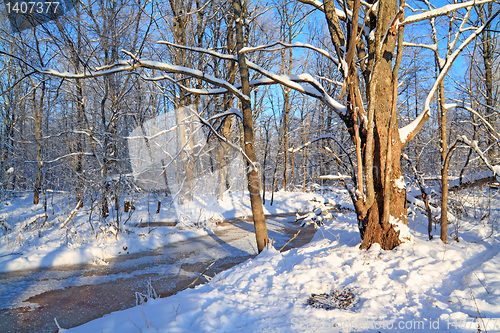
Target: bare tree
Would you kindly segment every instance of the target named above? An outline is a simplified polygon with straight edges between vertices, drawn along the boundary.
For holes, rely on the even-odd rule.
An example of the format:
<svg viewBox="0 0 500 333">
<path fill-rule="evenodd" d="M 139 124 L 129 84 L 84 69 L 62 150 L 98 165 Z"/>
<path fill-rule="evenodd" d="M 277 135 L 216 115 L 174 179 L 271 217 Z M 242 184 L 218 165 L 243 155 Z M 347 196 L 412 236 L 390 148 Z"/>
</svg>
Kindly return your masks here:
<svg viewBox="0 0 500 333">
<path fill-rule="evenodd" d="M 403 53 L 403 29 L 407 25 L 471 8 L 491 1 L 464 1 L 437 8 L 414 9 L 415 13 L 405 18 L 406 1 L 328 1 L 300 0 L 324 13 L 333 52 L 311 44 L 282 41 L 252 46 L 248 44 L 250 40 L 251 24 L 271 9 L 233 0 L 232 5 L 235 27 L 235 54 L 220 52 L 212 48 L 175 44 L 164 41 L 160 44 L 181 50 L 187 50 L 186 54 L 195 54 L 237 64 L 240 81 L 232 83 L 210 68 L 197 68 L 193 65 L 151 60 L 136 52 L 124 51 L 129 59 L 118 59 L 115 44 L 111 45 L 113 57 L 105 57 L 106 65 L 74 74 L 43 68 L 35 68 L 37 73 L 70 79 L 97 78 L 104 77 L 109 92 L 115 88 L 109 78 L 113 78 L 120 72 L 134 72 L 151 81 L 167 80 L 180 88 L 187 94 L 211 96 L 229 93 L 239 100 L 243 116 L 244 150 L 247 165 L 248 187 L 250 194 L 259 251 L 263 249 L 268 240 L 260 195 L 258 168 L 255 151 L 251 89 L 264 85 L 279 84 L 322 102 L 325 107 L 333 110 L 344 123 L 355 148 L 355 188 L 350 191 L 355 205 L 362 242 L 361 247 L 368 248 L 374 243 L 379 243 L 383 249 L 391 249 L 404 241 L 407 218 L 405 187 L 400 164 L 401 151 L 412 140 L 430 117 L 430 102 L 455 60 L 465 47 L 485 29 L 486 24 L 499 14 L 498 10 L 493 12 L 483 25 L 474 26 L 464 19 L 464 38 L 446 59 L 438 76 L 432 85 L 422 111 L 414 120 L 404 127 L 398 129 L 398 105 L 399 69 Z M 278 49 L 303 48 L 311 50 L 326 58 L 338 70 L 342 88 L 339 95 L 333 96 L 334 89 L 324 87 L 320 81 L 307 73 L 296 75 L 282 74 L 267 67 L 267 63 L 256 55 Z M 336 80 L 321 80 L 326 85 L 337 85 Z M 174 74 L 183 79 L 176 80 L 167 74 Z M 168 73 L 159 77 L 155 76 L 157 72 Z"/>
<path fill-rule="evenodd" d="M 474 6 L 464 7 L 465 12 L 463 13 L 458 9 L 450 13 L 446 30 L 447 43 L 443 52 L 445 57 L 440 54 L 439 43 L 440 38 L 436 24 L 436 17 L 430 17 L 431 33 L 432 44 L 414 44 L 408 43 L 407 46 L 422 47 L 433 51 L 436 67 L 438 70 L 436 74 L 437 78 L 426 100 L 426 109 L 430 104 L 430 102 L 437 89 L 438 96 L 439 118 L 438 117 L 440 135 L 441 167 L 441 185 L 442 189 L 441 202 L 441 240 L 446 244 L 448 233 L 447 227 L 448 223 L 448 175 L 451 152 L 448 146 L 448 119 L 447 114 L 452 105 L 446 103 L 445 84 L 445 78 L 453 62 L 461 51 L 476 37 L 481 35 L 489 27 L 491 20 L 495 17 L 491 11 L 487 20 L 483 19 L 478 27 L 470 26 L 467 28 L 471 14 L 475 8 Z M 460 43 L 460 37 L 470 29 L 475 31 L 471 34 Z M 429 1 L 425 1 L 430 11 L 434 10 L 432 5 Z"/>
</svg>

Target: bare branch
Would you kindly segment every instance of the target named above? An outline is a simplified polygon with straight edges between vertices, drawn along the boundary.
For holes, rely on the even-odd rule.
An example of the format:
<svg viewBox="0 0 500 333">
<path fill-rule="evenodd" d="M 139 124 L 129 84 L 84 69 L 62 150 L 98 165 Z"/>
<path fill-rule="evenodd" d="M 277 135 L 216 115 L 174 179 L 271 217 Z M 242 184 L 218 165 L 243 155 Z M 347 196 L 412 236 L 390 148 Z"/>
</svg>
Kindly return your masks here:
<svg viewBox="0 0 500 333">
<path fill-rule="evenodd" d="M 271 81 L 261 80 L 263 81 L 253 81 L 254 85 L 278 83 L 307 95 L 317 98 L 322 101 L 336 112 L 343 115 L 346 111 L 346 107 L 332 98 L 320 83 L 309 74 L 291 75 L 277 75 L 246 59 L 247 66 L 251 69 L 271 79 Z M 236 56 L 221 53 L 211 50 L 201 48 L 184 46 L 164 41 L 160 41 L 159 43 L 196 52 L 204 53 L 224 59 L 234 61 L 238 61 Z M 299 82 L 307 83 L 311 86 L 304 86 L 298 83 Z"/>
<path fill-rule="evenodd" d="M 217 136 L 218 139 L 227 144 L 232 148 L 236 150 L 242 154 L 242 155 L 252 167 L 256 170 L 257 170 L 256 163 L 252 161 L 241 147 L 233 143 L 223 136 L 217 131 L 212 126 L 209 121 L 200 116 L 192 107 L 188 107 L 189 110 L 197 117 L 201 124 L 207 126 L 212 133 Z M 230 111 L 229 109 L 229 114 L 240 114 L 239 112 L 235 112 L 231 109 Z"/>
<path fill-rule="evenodd" d="M 473 0 L 466 2 L 453 4 L 449 4 L 439 8 L 427 11 L 417 14 L 411 15 L 405 18 L 403 22 L 400 22 L 400 25 L 404 25 L 413 23 L 429 19 L 440 16 L 445 16 L 452 12 L 460 9 L 487 3 L 494 2 L 497 0 Z"/>
<path fill-rule="evenodd" d="M 274 49 L 268 49 L 280 44 L 284 48 L 288 48 L 297 47 L 305 48 L 313 50 L 323 55 L 338 65 L 338 60 L 333 57 L 328 51 L 314 46 L 310 44 L 298 42 L 291 44 L 279 41 L 277 42 L 265 45 L 262 45 L 254 47 L 247 47 L 243 48 L 240 52 L 244 52 L 245 53 L 249 52 L 262 51 L 273 51 L 280 50 L 283 48 Z"/>
<path fill-rule="evenodd" d="M 423 44 L 417 44 L 408 42 L 404 42 L 403 45 L 404 46 L 411 47 L 415 47 L 426 48 L 432 50 L 432 51 L 436 52 L 438 51 L 437 46 L 438 45 L 432 44 L 433 45 Z"/>
<path fill-rule="evenodd" d="M 448 109 L 455 108 L 462 108 L 474 114 L 475 115 L 487 126 L 495 140 L 499 140 L 500 138 L 500 133 L 498 133 L 490 123 L 481 115 L 476 111 L 470 107 L 465 105 L 455 104 L 447 104 L 444 106 Z"/>
<path fill-rule="evenodd" d="M 406 126 L 400 129 L 400 137 L 403 144 L 404 145 L 414 137 L 430 117 L 430 104 L 435 93 L 441 82 L 443 81 L 455 60 L 471 41 L 473 41 L 488 25 L 494 18 L 500 14 L 500 8 L 498 8 L 481 27 L 477 28 L 472 34 L 465 39 L 457 49 L 446 58 L 446 62 L 428 94 L 424 106 L 424 111 L 414 120 Z M 478 1 L 476 3 L 483 3 L 485 2 Z M 451 7 L 456 5 L 447 5 Z"/>
</svg>

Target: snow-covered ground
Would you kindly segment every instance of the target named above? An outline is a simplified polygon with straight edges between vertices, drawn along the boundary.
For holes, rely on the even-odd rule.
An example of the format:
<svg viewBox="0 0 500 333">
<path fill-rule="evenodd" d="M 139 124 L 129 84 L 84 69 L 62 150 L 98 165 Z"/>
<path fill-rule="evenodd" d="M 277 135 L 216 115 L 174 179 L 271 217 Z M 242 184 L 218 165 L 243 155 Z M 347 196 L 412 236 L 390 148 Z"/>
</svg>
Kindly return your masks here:
<svg viewBox="0 0 500 333">
<path fill-rule="evenodd" d="M 330 332 L 401 332 L 406 330 L 420 332 L 454 331 L 459 332 L 500 332 L 500 260 L 499 213 L 500 193 L 496 193 L 490 200 L 490 219 L 464 218 L 456 225 L 457 241 L 452 239 L 446 246 L 436 237 L 429 242 L 424 215 L 410 209 L 409 225 L 414 237 L 393 251 L 382 251 L 378 245 L 367 251 L 359 250 L 359 234 L 353 213 L 340 213 L 320 228 L 312 242 L 304 247 L 280 253 L 271 247 L 256 257 L 217 275 L 208 283 L 163 299 L 155 299 L 128 310 L 116 312 L 68 331 L 71 332 Z M 334 291 L 355 296 L 354 302 L 345 309 L 335 308 L 336 300 L 328 298 Z M 330 302 L 333 309 L 318 308 L 307 304 L 313 294 Z M 471 212 L 475 207 L 463 207 Z"/>
<path fill-rule="evenodd" d="M 440 242 L 436 229 L 434 240 L 428 241 L 426 216 L 413 205 L 409 205 L 409 227 L 413 236 L 410 241 L 391 251 L 383 251 L 376 245 L 367 251 L 359 250 L 360 239 L 354 214 L 346 211 L 337 213 L 319 229 L 311 243 L 301 248 L 282 253 L 270 248 L 256 257 L 215 276 L 208 283 L 164 299 L 154 299 L 130 309 L 110 314 L 69 331 L 74 332 L 268 332 L 399 332 L 407 330 L 423 332 L 447 331 L 466 332 L 500 332 L 500 239 L 498 222 L 500 218 L 500 192 L 495 190 L 477 195 L 458 194 L 453 196 L 449 244 Z M 30 267 L 96 261 L 125 252 L 135 252 L 211 232 L 207 230 L 189 228 L 184 224 L 173 227 L 141 228 L 127 227 L 128 232 L 120 233 L 117 239 L 104 231 L 91 233 L 88 212 L 83 211 L 77 213 L 66 229 L 60 227 L 71 213 L 60 208 L 69 206 L 64 196 L 54 196 L 50 205 L 48 222 L 39 230 L 27 224 L 41 211 L 41 206 L 29 205 L 30 195 L 23 195 L 2 204 L 0 218 L 8 222 L 12 230 L 1 237 L 0 269 L 4 271 Z M 348 206 L 346 192 L 338 191 L 324 194 L 277 192 L 272 207 L 266 202 L 266 214 L 302 212 L 314 209 L 323 200 Z M 232 194 L 219 204 L 206 204 L 203 212 L 196 212 L 206 222 L 251 214 L 247 195 Z M 149 221 L 172 221 L 177 216 L 169 209 L 155 215 L 156 199 L 142 198 L 127 224 Z M 334 309 L 322 308 L 307 304 L 320 300 Z M 340 307 L 336 307 L 343 295 L 350 299 Z M 330 297 L 335 292 L 340 298 Z"/>
<path fill-rule="evenodd" d="M 0 272 L 64 265 L 94 263 L 98 264 L 110 258 L 126 253 L 136 253 L 211 233 L 218 221 L 251 215 L 250 203 L 248 194 L 226 192 L 223 201 L 218 202 L 214 200 L 207 202 L 207 198 L 198 198 L 194 205 L 180 207 L 172 204 L 170 199 L 149 194 L 133 198 L 135 209 L 127 213 L 121 212 L 119 221 L 123 231 L 116 234 L 114 210 L 105 222 L 99 219 L 95 208 L 91 215 L 89 202 L 81 209 L 76 211 L 72 218 L 67 222 L 76 204 L 67 193 L 47 193 L 47 214 L 41 201 L 38 205 L 32 205 L 33 193 L 20 193 L 8 200 L 0 202 Z M 312 209 L 318 204 L 312 201 L 317 195 L 312 193 L 278 192 L 274 196 L 274 203 L 270 205 L 270 193 L 265 206 L 265 214 L 304 212 Z M 179 221 L 183 222 L 174 227 L 156 225 L 150 228 L 138 228 L 133 225 L 148 222 L 172 222 Z M 346 194 L 340 191 L 328 194 L 332 202 L 343 202 Z M 162 202 L 160 212 L 156 214 L 158 198 Z M 193 222 L 198 222 L 203 228 L 196 227 Z"/>
</svg>

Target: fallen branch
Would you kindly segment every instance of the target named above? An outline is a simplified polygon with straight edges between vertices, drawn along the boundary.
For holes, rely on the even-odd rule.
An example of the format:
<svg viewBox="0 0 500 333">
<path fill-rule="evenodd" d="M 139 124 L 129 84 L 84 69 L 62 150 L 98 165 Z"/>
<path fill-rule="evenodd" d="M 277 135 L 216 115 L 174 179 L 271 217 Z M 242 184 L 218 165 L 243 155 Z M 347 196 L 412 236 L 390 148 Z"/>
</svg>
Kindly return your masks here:
<svg viewBox="0 0 500 333">
<path fill-rule="evenodd" d="M 38 214 L 34 216 L 32 220 L 25 225 L 24 228 L 28 229 L 32 224 L 38 224 L 38 220 L 43 218 L 44 220 L 43 224 L 44 223 L 47 221 L 48 217 L 47 213 L 45 211 L 44 213 Z"/>
<path fill-rule="evenodd" d="M 299 234 L 301 230 L 297 230 L 299 231 L 288 241 L 280 248 L 279 252 L 281 252 L 286 246 L 287 245 L 296 238 Z"/>
<path fill-rule="evenodd" d="M 181 291 L 189 288 L 195 284 L 200 278 L 201 277 L 203 276 L 206 271 L 214 265 L 216 261 L 214 261 L 200 274 L 199 275 L 199 276 L 187 286 L 181 290 Z"/>
<path fill-rule="evenodd" d="M 497 179 L 493 176 L 486 176 L 483 178 L 481 178 L 469 181 L 464 182 L 458 185 L 453 186 L 449 188 L 449 191 L 453 191 L 454 192 L 473 187 L 482 186 L 489 183 L 494 183 Z"/>
<path fill-rule="evenodd" d="M 69 216 L 60 228 L 61 229 L 66 227 L 66 226 L 73 217 L 77 211 L 81 206 L 82 201 L 80 199 L 77 203 L 77 204 L 73 210 L 71 212 Z"/>
</svg>

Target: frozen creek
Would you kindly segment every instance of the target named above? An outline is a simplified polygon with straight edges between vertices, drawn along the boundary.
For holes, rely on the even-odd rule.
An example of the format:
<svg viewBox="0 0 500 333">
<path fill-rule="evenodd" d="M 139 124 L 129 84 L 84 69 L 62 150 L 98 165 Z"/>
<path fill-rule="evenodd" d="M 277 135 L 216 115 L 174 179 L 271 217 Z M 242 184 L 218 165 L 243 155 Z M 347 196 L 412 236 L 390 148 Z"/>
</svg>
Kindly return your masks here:
<svg viewBox="0 0 500 333">
<path fill-rule="evenodd" d="M 0 326 L 3 332 L 56 332 L 57 328 L 54 317 L 64 329 L 77 326 L 115 311 L 126 309 L 136 305 L 135 291 L 146 294 L 149 280 L 160 297 L 167 297 L 186 287 L 212 263 L 216 262 L 204 274 L 210 277 L 223 270 L 227 269 L 256 255 L 255 242 L 252 223 L 241 220 L 234 220 L 219 226 L 215 232 L 209 235 L 175 243 L 162 248 L 137 254 L 125 255 L 94 265 L 62 266 L 45 269 L 18 271 L 0 274 Z M 296 233 L 299 228 L 293 217 L 282 216 L 268 219 L 269 238 L 274 240 L 274 245 L 278 250 Z M 315 232 L 314 227 L 302 228 L 300 234 L 285 249 L 299 247 L 310 241 Z M 202 283 L 207 280 L 202 276 L 197 283 Z"/>
</svg>

